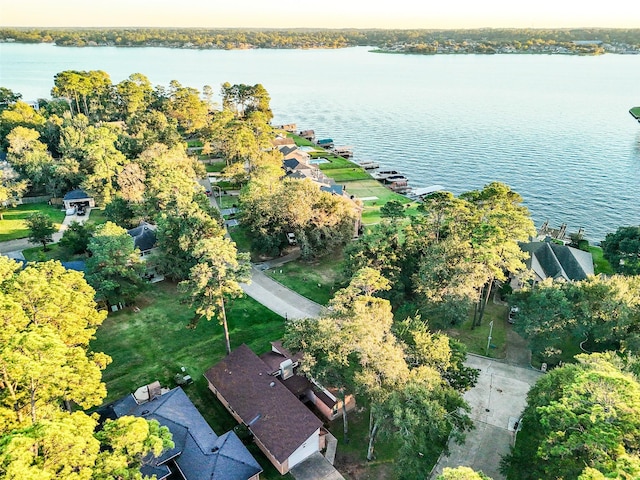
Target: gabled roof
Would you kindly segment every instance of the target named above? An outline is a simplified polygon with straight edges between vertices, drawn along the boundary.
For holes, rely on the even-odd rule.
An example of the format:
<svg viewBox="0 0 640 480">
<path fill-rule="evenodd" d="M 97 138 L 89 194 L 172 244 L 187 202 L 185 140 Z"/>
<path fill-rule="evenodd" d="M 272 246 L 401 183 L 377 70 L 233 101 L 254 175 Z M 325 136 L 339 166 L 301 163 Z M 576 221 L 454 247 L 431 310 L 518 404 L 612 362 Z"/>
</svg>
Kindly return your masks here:
<svg viewBox="0 0 640 480">
<path fill-rule="evenodd" d="M 205 376 L 242 420 L 250 429 L 254 435 L 281 464 L 316 431 L 322 426 L 322 422 L 289 391 L 280 381 L 269 375 L 269 368 L 256 354 L 243 344 L 206 372 Z"/>
<path fill-rule="evenodd" d="M 156 239 L 155 226 L 152 225 L 145 222 L 142 222 L 140 226 L 134 228 L 127 231 L 128 234 L 133 237 L 134 241 L 134 247 L 139 249 L 141 251 L 146 251 L 152 249 L 156 243 Z"/>
<path fill-rule="evenodd" d="M 77 200 L 91 198 L 87 193 L 80 189 L 76 189 L 69 192 L 63 197 L 63 200 Z"/>
<path fill-rule="evenodd" d="M 299 148 L 296 146 L 283 145 L 278 148 L 281 153 L 285 156 L 297 150 Z"/>
<path fill-rule="evenodd" d="M 131 394 L 115 402 L 112 407 L 116 417 L 131 415 L 156 420 L 162 425 L 168 427 L 172 434 L 175 447 L 149 462 L 151 467 L 158 467 L 173 458 L 186 480 L 215 480 L 219 479 L 232 480 L 247 480 L 263 470 L 245 447 L 234 432 L 229 432 L 219 437 L 211 428 L 181 388 L 178 387 L 146 403 L 138 404 Z"/>
<path fill-rule="evenodd" d="M 530 258 L 526 261 L 526 265 L 542 280 L 547 278 L 571 280 L 577 281 L 586 279 L 590 275 L 594 274 L 593 260 L 591 253 L 563 245 L 560 245 L 553 242 L 530 242 L 520 244 L 521 249 L 526 252 L 530 253 Z"/>
</svg>

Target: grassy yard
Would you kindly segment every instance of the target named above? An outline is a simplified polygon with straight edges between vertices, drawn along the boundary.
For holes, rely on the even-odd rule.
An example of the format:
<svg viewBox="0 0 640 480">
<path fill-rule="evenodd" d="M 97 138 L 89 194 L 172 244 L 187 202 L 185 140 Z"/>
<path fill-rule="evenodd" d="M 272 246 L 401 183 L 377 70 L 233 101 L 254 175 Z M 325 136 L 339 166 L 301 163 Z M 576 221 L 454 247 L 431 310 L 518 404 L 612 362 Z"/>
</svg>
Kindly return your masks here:
<svg viewBox="0 0 640 480">
<path fill-rule="evenodd" d="M 65 212 L 59 207 L 51 206 L 45 203 L 38 203 L 36 204 L 27 204 L 19 205 L 15 208 L 11 208 L 3 212 L 4 219 L 0 221 L 0 241 L 5 241 L 24 238 L 28 237 L 29 231 L 24 220 L 30 215 L 37 212 L 43 213 L 51 218 L 57 228 L 59 228 L 65 216 Z"/>
<path fill-rule="evenodd" d="M 226 166 L 226 162 L 222 161 L 221 162 L 209 163 L 205 164 L 205 168 L 207 172 L 213 172 L 211 173 L 217 172 L 221 172 Z"/>
<path fill-rule="evenodd" d="M 64 262 L 75 260 L 86 260 L 86 255 L 71 255 L 66 249 L 62 248 L 56 243 L 48 245 L 48 249 L 45 253 L 42 246 L 30 248 L 23 250 L 23 255 L 27 261 L 41 261 L 56 260 Z"/>
<path fill-rule="evenodd" d="M 333 296 L 335 291 L 343 287 L 344 280 L 341 273 L 340 264 L 342 260 L 342 255 L 323 258 L 320 262 L 308 262 L 300 260 L 288 263 L 280 267 L 264 271 L 268 276 L 306 297 L 322 305 L 326 305 Z"/>
<path fill-rule="evenodd" d="M 137 301 L 138 312 L 129 309 L 111 314 L 97 331 L 96 338 L 91 344 L 92 350 L 104 352 L 112 357 L 113 361 L 104 372 L 103 379 L 107 383 L 108 395 L 107 401 L 113 401 L 134 391 L 139 387 L 157 380 L 164 386 L 175 387 L 174 376 L 183 365 L 194 380 L 193 384 L 185 387 L 185 391 L 216 433 L 221 434 L 234 427 L 236 423 L 207 387 L 207 383 L 203 376 L 204 371 L 221 359 L 226 354 L 222 328 L 217 321 L 203 321 L 194 329 L 186 328 L 193 315 L 193 311 L 178 300 L 175 283 L 162 282 L 151 286 Z M 269 342 L 281 338 L 284 330 L 283 319 L 249 298 L 244 298 L 227 305 L 232 349 L 245 342 L 253 351 L 259 354 L 271 349 Z M 252 452 L 265 470 L 261 478 L 274 479 L 282 478 L 255 446 Z"/>
<path fill-rule="evenodd" d="M 361 168 L 352 166 L 347 168 L 334 169 L 323 172 L 337 183 L 347 182 L 357 180 L 367 180 L 371 178 L 370 175 Z"/>
<path fill-rule="evenodd" d="M 238 250 L 242 252 L 251 252 L 251 241 L 250 232 L 248 232 L 246 228 L 241 225 L 236 226 L 228 228 L 228 232 L 232 239 L 236 244 Z"/>
<path fill-rule="evenodd" d="M 608 261 L 603 257 L 603 252 L 602 248 L 594 246 L 589 246 L 589 250 L 592 255 L 594 264 L 594 272 L 596 275 L 601 273 L 608 275 L 612 275 L 615 273 L 612 267 Z"/>
<path fill-rule="evenodd" d="M 89 216 L 86 221 L 86 223 L 97 225 L 103 224 L 107 222 L 107 219 L 104 213 L 104 208 L 92 208 L 90 212 Z"/>
<path fill-rule="evenodd" d="M 507 319 L 507 305 L 494 304 L 491 300 L 486 308 L 484 316 L 482 321 L 482 325 L 473 329 L 471 327 L 473 319 L 473 308 L 470 312 L 469 317 L 459 328 L 449 330 L 446 332 L 450 337 L 458 339 L 466 345 L 469 352 L 493 358 L 505 358 L 506 354 L 506 334 L 508 326 Z M 493 324 L 491 343 L 495 348 L 490 346 L 487 354 L 487 344 L 491 320 Z"/>
<path fill-rule="evenodd" d="M 412 201 L 405 196 L 394 192 L 384 186 L 374 179 L 369 179 L 345 183 L 349 194 L 354 195 L 359 198 L 377 198 L 363 201 L 364 207 L 362 218 L 364 224 L 372 224 L 379 223 L 381 219 L 379 212 L 381 206 L 391 200 L 397 200 L 406 206 L 406 215 L 411 216 L 416 215 L 418 203 Z"/>
</svg>

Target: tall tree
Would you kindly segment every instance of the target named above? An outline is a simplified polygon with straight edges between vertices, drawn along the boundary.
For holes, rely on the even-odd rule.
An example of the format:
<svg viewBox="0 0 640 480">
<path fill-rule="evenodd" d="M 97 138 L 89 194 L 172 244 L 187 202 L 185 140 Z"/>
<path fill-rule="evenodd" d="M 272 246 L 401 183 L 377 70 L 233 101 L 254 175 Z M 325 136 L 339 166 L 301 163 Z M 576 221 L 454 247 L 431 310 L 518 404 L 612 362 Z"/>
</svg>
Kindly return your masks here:
<svg viewBox="0 0 640 480">
<path fill-rule="evenodd" d="M 525 269 L 523 261 L 528 256 L 519 248 L 519 242 L 527 241 L 536 231 L 528 210 L 522 203 L 522 197 L 508 186 L 499 182 L 492 182 L 480 190 L 463 193 L 460 197 L 475 206 L 477 220 L 471 231 L 471 243 L 476 260 L 486 267 L 487 279 L 483 293 L 479 296 L 477 321 L 474 317 L 474 324 L 479 325 L 482 320 L 485 307 L 489 299 L 494 281 L 506 279 L 506 272 L 516 273 Z"/>
<path fill-rule="evenodd" d="M 444 467 L 442 474 L 437 477 L 437 480 L 490 480 L 492 479 L 481 472 L 477 472 L 472 469 L 468 467 L 460 466 L 461 467 L 454 468 Z"/>
<path fill-rule="evenodd" d="M 53 234 L 57 232 L 57 228 L 54 226 L 53 221 L 49 216 L 41 212 L 35 212 L 27 217 L 25 221 L 29 230 L 29 241 L 36 243 L 42 243 L 44 251 L 48 251 L 47 244 L 53 242 Z"/>
<path fill-rule="evenodd" d="M 46 180 L 46 174 L 50 171 L 49 168 L 53 162 L 45 144 L 39 141 L 40 135 L 37 131 L 29 128 L 21 127 L 16 127 L 5 137 L 8 141 L 7 160 L 21 175 L 29 181 L 34 188 L 42 188 Z"/>
<path fill-rule="evenodd" d="M 200 318 L 210 319 L 217 317 L 224 329 L 227 354 L 231 353 L 229 334 L 225 305 L 225 297 L 236 298 L 244 294 L 239 283 L 250 281 L 250 271 L 249 254 L 237 252 L 235 244 L 225 237 L 219 236 L 201 240 L 195 246 L 194 255 L 198 260 L 197 264 L 191 268 L 189 279 L 184 281 L 180 285 L 190 298 L 191 306 L 195 308 L 198 317 L 195 321 L 194 326 Z"/>
<path fill-rule="evenodd" d="M 0 220 L 4 219 L 3 215 L 6 208 L 10 206 L 15 206 L 17 203 L 17 199 L 22 196 L 27 189 L 28 185 L 28 180 L 17 180 L 17 175 L 8 173 L 4 168 L 0 172 Z"/>
<path fill-rule="evenodd" d="M 217 219 L 213 217 L 196 202 L 178 200 L 171 202 L 158 220 L 157 237 L 157 245 L 160 252 L 150 259 L 157 269 L 165 275 L 179 281 L 188 279 L 192 268 L 198 263 L 198 258 L 195 253 L 197 243 L 202 240 L 222 237 L 223 229 Z"/>
</svg>

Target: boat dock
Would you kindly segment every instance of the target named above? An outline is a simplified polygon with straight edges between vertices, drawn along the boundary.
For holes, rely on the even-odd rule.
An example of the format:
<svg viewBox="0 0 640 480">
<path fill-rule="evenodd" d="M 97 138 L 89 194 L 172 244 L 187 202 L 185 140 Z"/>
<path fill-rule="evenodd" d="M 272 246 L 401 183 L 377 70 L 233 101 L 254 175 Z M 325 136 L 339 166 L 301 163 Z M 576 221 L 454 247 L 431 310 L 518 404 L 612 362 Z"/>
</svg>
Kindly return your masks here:
<svg viewBox="0 0 640 480">
<path fill-rule="evenodd" d="M 413 200 L 421 201 L 427 196 L 432 193 L 439 191 L 443 191 L 444 187 L 440 185 L 431 185 L 431 186 L 414 189 L 409 197 Z"/>
<path fill-rule="evenodd" d="M 354 162 L 361 167 L 366 170 L 373 170 L 378 169 L 380 165 L 376 162 L 368 160 L 364 160 L 360 161 Z"/>
</svg>

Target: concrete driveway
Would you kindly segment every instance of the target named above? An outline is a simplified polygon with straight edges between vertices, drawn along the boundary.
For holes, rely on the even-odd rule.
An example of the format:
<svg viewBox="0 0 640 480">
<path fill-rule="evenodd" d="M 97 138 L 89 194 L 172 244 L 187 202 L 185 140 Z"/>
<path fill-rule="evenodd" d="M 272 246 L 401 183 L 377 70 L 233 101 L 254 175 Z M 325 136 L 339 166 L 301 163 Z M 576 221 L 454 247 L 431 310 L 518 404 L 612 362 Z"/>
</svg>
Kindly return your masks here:
<svg viewBox="0 0 640 480">
<path fill-rule="evenodd" d="M 481 471 L 495 480 L 505 479 L 499 472 L 500 458 L 508 452 L 513 440 L 515 422 L 520 416 L 526 404 L 526 395 L 531 386 L 533 386 L 542 373 L 532 369 L 508 364 L 495 360 L 469 354 L 466 365 L 480 370 L 478 382 L 474 388 L 464 394 L 464 398 L 472 408 L 471 415 L 476 428 L 468 433 L 464 446 L 449 442 L 450 453 L 448 457 L 441 456 L 430 478 L 436 478 L 445 467 L 467 466 L 477 471 Z"/>
</svg>

